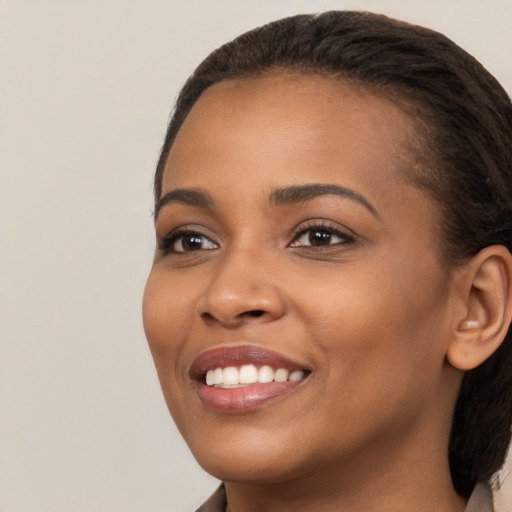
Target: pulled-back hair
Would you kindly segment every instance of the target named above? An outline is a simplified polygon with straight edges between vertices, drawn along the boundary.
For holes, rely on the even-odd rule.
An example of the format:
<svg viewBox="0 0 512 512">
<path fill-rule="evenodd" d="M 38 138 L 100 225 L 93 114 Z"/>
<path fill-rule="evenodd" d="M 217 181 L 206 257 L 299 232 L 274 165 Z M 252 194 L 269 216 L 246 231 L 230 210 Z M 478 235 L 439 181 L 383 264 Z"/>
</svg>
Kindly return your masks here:
<svg viewBox="0 0 512 512">
<path fill-rule="evenodd" d="M 443 217 L 441 246 L 443 263 L 450 269 L 489 245 L 502 244 L 512 251 L 512 104 L 506 92 L 481 64 L 442 34 L 382 16 L 365 12 L 333 11 L 317 15 L 300 15 L 279 20 L 246 33 L 211 53 L 199 66 L 183 87 L 171 118 L 155 175 L 155 200 L 161 197 L 163 172 L 174 140 L 190 110 L 204 91 L 218 82 L 288 72 L 329 76 L 365 87 L 376 94 L 392 99 L 414 118 L 421 138 L 421 165 L 412 179 L 439 204 Z M 512 335 L 510 331 L 499 349 L 483 364 L 465 374 L 454 413 L 449 450 L 450 469 L 455 489 L 463 496 L 468 497 L 477 481 L 488 480 L 503 464 L 511 435 L 512 413 Z"/>
</svg>

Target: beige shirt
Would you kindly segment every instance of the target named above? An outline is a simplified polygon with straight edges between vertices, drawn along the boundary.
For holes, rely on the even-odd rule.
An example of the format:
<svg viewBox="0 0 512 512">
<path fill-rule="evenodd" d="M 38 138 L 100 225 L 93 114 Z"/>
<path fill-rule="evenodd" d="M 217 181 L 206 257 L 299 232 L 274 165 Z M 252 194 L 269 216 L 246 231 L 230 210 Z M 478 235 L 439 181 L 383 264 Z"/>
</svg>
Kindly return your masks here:
<svg viewBox="0 0 512 512">
<path fill-rule="evenodd" d="M 468 502 L 465 512 L 494 512 L 492 494 L 488 484 L 483 483 L 479 483 L 475 488 Z M 195 512 L 225 512 L 226 508 L 226 496 L 224 487 L 222 484 L 211 497 L 200 507 Z"/>
</svg>

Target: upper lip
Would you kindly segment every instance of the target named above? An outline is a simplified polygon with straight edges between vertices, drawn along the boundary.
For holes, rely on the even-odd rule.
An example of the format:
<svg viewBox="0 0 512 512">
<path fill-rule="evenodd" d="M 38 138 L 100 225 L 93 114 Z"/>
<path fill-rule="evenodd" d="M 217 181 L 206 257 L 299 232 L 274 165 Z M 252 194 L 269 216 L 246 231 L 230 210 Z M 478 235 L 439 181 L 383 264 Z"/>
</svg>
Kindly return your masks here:
<svg viewBox="0 0 512 512">
<path fill-rule="evenodd" d="M 237 346 L 222 346 L 202 352 L 193 362 L 190 368 L 190 376 L 195 380 L 201 380 L 207 371 L 221 367 L 234 366 L 241 366 L 247 364 L 264 365 L 268 365 L 274 368 L 283 368 L 290 371 L 299 370 L 303 370 L 308 371 L 309 369 L 297 362 L 279 353 L 269 349 L 253 345 L 241 345 Z"/>
</svg>

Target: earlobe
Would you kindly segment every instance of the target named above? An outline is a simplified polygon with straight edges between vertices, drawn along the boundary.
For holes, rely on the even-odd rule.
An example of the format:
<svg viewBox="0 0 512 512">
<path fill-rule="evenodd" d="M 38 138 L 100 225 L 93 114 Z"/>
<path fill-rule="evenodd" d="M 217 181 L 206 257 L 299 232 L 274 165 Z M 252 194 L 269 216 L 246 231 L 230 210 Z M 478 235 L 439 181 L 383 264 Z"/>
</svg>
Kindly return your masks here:
<svg viewBox="0 0 512 512">
<path fill-rule="evenodd" d="M 463 315 L 456 320 L 454 334 L 447 351 L 447 360 L 453 366 L 461 370 L 470 370 L 478 366 L 494 353 L 506 336 L 512 318 L 512 256 L 505 246 L 496 245 L 485 248 L 472 258 L 463 268 L 460 281 L 462 288 L 462 295 L 464 302 Z"/>
</svg>

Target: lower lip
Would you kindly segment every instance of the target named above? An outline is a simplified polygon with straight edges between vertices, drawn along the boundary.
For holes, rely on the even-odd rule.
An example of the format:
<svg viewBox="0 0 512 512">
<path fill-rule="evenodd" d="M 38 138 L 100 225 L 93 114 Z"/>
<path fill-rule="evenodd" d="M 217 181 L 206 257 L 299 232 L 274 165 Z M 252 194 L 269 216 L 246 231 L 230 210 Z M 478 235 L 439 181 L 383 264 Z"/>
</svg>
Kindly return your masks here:
<svg viewBox="0 0 512 512">
<path fill-rule="evenodd" d="M 263 384 L 256 384 L 235 388 L 220 388 L 201 384 L 198 389 L 198 395 L 205 406 L 216 411 L 233 413 L 250 411 L 261 407 L 286 396 L 304 383 L 304 379 L 298 381 L 274 382 Z"/>
</svg>

